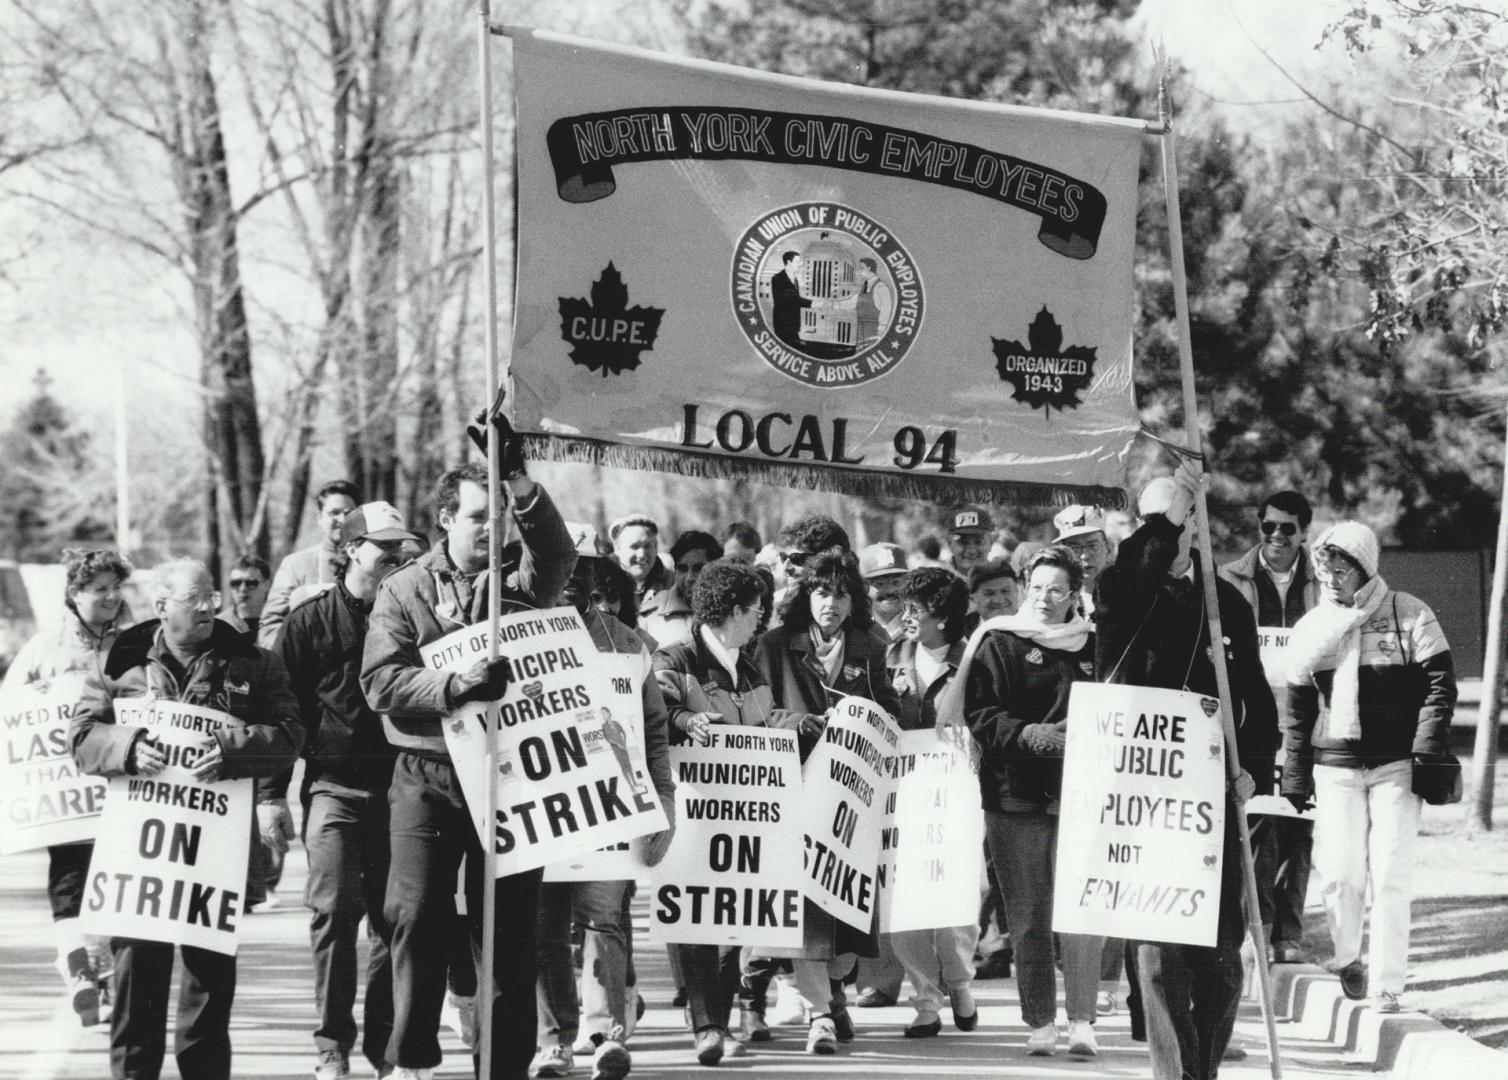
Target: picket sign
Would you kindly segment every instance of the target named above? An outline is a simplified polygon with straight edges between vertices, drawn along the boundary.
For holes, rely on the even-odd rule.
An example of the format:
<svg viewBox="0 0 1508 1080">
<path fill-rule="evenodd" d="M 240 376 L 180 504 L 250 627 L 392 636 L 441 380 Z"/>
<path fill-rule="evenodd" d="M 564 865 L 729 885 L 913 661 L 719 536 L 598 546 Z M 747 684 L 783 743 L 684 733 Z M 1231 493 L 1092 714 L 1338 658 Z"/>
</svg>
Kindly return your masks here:
<svg viewBox="0 0 1508 1080">
<path fill-rule="evenodd" d="M 80 926 L 84 933 L 187 945 L 233 956 L 237 951 L 239 919 L 243 911 L 255 784 L 248 778 L 201 783 L 190 772 L 214 741 L 214 732 L 242 727 L 242 721 L 224 712 L 161 699 L 116 699 L 116 723 L 142 727 L 168 756 L 168 766 L 154 777 L 112 776 L 86 883 Z"/>
<path fill-rule="evenodd" d="M 1268 682 L 1275 687 L 1281 687 L 1286 684 L 1288 665 L 1286 657 L 1288 645 L 1293 631 L 1292 627 L 1269 627 L 1258 627 L 1257 635 L 1261 662 Z"/>
<path fill-rule="evenodd" d="M 444 736 L 479 838 L 494 841 L 498 878 L 589 855 L 594 850 L 664 830 L 669 825 L 647 771 L 642 740 L 628 736 L 635 714 L 640 732 L 643 724 L 639 687 L 614 654 L 600 654 L 573 607 L 515 612 L 499 619 L 499 651 L 512 661 L 514 678 L 500 702 L 468 705 L 443 718 Z M 461 671 L 487 656 L 490 640 L 486 624 L 461 629 L 420 649 L 426 664 L 436 670 Z M 499 719 L 495 822 L 487 829 L 482 818 L 488 716 Z"/>
<path fill-rule="evenodd" d="M 894 761 L 895 787 L 886 804 L 879 871 L 881 931 L 892 932 L 972 925 L 978 920 L 979 883 L 983 875 L 984 826 L 976 765 L 970 750 L 971 737 L 964 733 L 962 742 L 932 728 L 901 732 Z"/>
<path fill-rule="evenodd" d="M 807 897 L 836 919 L 868 932 L 878 901 L 878 868 L 886 803 L 894 787 L 893 762 L 901 732 L 895 720 L 877 704 L 855 695 L 841 698 L 832 709 L 819 742 L 803 767 L 803 813 Z"/>
<path fill-rule="evenodd" d="M 786 730 L 713 724 L 709 745 L 673 745 L 670 754 L 676 781 L 677 832 L 665 859 L 652 872 L 650 939 L 654 943 L 744 944 L 766 948 L 798 948 L 802 945 L 803 903 L 801 762 L 795 733 Z"/>
<path fill-rule="evenodd" d="M 67 729 L 81 698 L 82 676 L 56 677 L 44 691 L 24 686 L 8 687 L 0 697 L 0 737 L 4 748 L 0 768 L 0 789 L 4 802 L 4 815 L 0 830 L 0 855 L 94 839 L 107 788 L 104 778 L 82 774 L 72 760 Z"/>
<path fill-rule="evenodd" d="M 645 750 L 642 698 L 638 690 L 641 680 L 651 676 L 647 654 L 601 653 L 598 659 L 610 672 L 614 688 L 614 697 L 620 699 L 619 704 L 610 706 L 613 717 L 622 723 L 636 774 L 642 780 L 647 780 L 647 756 Z M 544 866 L 544 882 L 571 882 L 632 880 L 646 885 L 649 880 L 649 869 L 643 859 L 643 841 L 623 840 Z M 628 694 L 621 691 L 625 685 L 634 688 Z"/>
<path fill-rule="evenodd" d="M 1214 699 L 1185 691 L 1076 682 L 1070 694 L 1055 874 L 1053 927 L 1054 931 L 1206 946 L 1215 944 L 1220 899 L 1225 809 L 1225 751 L 1218 704 Z"/>
</svg>

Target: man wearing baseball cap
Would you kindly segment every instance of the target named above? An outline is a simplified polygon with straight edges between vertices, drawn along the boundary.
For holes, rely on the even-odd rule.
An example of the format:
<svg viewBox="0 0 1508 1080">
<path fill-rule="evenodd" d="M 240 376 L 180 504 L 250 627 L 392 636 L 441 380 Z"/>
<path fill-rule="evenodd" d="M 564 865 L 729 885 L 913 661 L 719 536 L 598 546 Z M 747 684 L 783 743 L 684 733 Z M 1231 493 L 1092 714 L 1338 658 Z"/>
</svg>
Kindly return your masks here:
<svg viewBox="0 0 1508 1080">
<path fill-rule="evenodd" d="M 1083 569 L 1083 584 L 1081 589 L 1080 602 L 1086 616 L 1092 619 L 1094 611 L 1093 594 L 1100 573 L 1111 559 L 1111 549 L 1105 530 L 1105 513 L 1100 507 L 1074 504 L 1062 509 L 1054 518 L 1056 533 L 1055 542 L 1064 545 L 1074 552 Z"/>
<path fill-rule="evenodd" d="M 986 511 L 976 506 L 966 506 L 952 512 L 949 521 L 949 545 L 953 558 L 952 567 L 955 572 L 966 580 L 973 567 L 987 559 L 993 524 Z"/>
<path fill-rule="evenodd" d="M 408 529 L 401 514 L 387 502 L 371 502 L 349 512 L 340 524 L 340 547 L 333 563 L 340 573 L 332 587 L 293 607 L 277 639 L 307 734 L 303 752 L 309 792 L 305 839 L 309 868 L 306 902 L 312 911 L 310 926 L 318 1023 L 314 1031 L 316 1080 L 339 1080 L 349 1074 L 349 1058 L 358 1034 L 353 1012 L 357 987 L 355 964 L 358 929 L 363 916 L 367 917 L 369 948 L 363 1011 L 362 1052 L 375 1071 L 384 1070 L 393 1012 L 389 925 L 382 910 L 389 862 L 387 791 L 397 750 L 388 744 L 379 716 L 369 708 L 360 686 L 361 660 L 371 603 L 381 582 L 404 562 L 403 544 L 424 540 Z M 285 852 L 292 834 L 291 821 L 281 814 L 277 821 L 263 821 L 262 842 L 274 851 Z"/>
<path fill-rule="evenodd" d="M 904 634 L 901 616 L 900 584 L 908 569 L 904 550 L 896 544 L 882 542 L 869 545 L 860 552 L 860 572 L 868 587 L 876 626 L 883 631 L 891 644 L 900 641 Z"/>
</svg>

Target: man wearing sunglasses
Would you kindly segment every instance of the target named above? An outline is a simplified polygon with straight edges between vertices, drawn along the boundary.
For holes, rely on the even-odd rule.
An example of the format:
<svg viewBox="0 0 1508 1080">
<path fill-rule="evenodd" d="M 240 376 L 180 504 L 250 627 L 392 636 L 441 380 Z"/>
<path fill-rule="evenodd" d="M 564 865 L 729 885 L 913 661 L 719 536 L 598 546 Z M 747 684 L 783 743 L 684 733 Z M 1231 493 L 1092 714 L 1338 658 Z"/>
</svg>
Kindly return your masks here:
<svg viewBox="0 0 1508 1080">
<path fill-rule="evenodd" d="M 1319 601 L 1319 589 L 1306 541 L 1312 518 L 1311 505 L 1301 493 L 1289 490 L 1267 496 L 1258 511 L 1259 541 L 1245 555 L 1219 568 L 1219 575 L 1240 591 L 1255 612 L 1259 630 L 1290 628 Z M 1306 958 L 1301 946 L 1303 912 L 1311 865 L 1314 826 L 1310 820 L 1264 815 L 1256 819 L 1251 836 L 1263 924 L 1268 927 L 1273 959 L 1280 963 L 1302 962 Z M 1281 724 L 1287 726 L 1285 670 L 1267 670 L 1269 684 L 1283 690 L 1276 694 Z"/>
<path fill-rule="evenodd" d="M 219 618 L 231 625 L 253 642 L 257 641 L 261 616 L 268 598 L 271 573 L 268 563 L 255 555 L 244 554 L 231 566 L 227 583 L 228 589 Z"/>
</svg>

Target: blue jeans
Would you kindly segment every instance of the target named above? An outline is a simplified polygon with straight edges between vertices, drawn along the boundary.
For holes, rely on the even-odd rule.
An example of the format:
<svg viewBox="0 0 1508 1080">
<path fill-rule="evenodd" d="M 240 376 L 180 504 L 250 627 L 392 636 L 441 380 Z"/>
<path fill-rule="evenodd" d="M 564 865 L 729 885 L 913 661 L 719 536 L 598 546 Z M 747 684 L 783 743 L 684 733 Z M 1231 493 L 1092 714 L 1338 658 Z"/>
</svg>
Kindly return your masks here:
<svg viewBox="0 0 1508 1080">
<path fill-rule="evenodd" d="M 608 1035 L 613 1025 L 624 1025 L 627 993 L 627 929 L 623 920 L 623 899 L 629 882 L 621 881 L 553 882 L 541 886 L 538 927 L 538 973 L 536 992 L 543 1045 L 571 1045 L 579 1034 L 582 1006 L 571 959 L 570 933 L 573 920 L 583 931 L 582 997 L 590 1011 L 604 1011 L 607 1016 L 588 1016 L 596 1034 Z"/>
<path fill-rule="evenodd" d="M 483 853 L 460 785 L 451 764 L 400 751 L 389 791 L 391 862 L 383 911 L 392 927 L 394 1027 L 385 1060 L 398 1067 L 431 1068 L 441 1063 L 438 1028 L 446 987 L 447 947 L 455 922 L 454 890 L 459 866 L 465 857 L 465 891 L 474 965 L 480 970 Z M 495 884 L 497 931 L 494 946 L 494 985 L 490 996 L 494 1039 L 492 1076 L 487 1080 L 525 1080 L 536 1041 L 536 922 L 541 872 L 536 870 L 499 878 Z M 488 990 L 480 988 L 478 1007 L 487 1004 Z"/>
<path fill-rule="evenodd" d="M 363 914 L 368 918 L 369 955 L 363 1006 L 362 1053 L 375 1069 L 383 1063 L 393 1024 L 392 971 L 389 950 L 392 932 L 383 911 L 390 857 L 389 810 L 385 793 L 367 794 L 349 788 L 314 789 L 305 837 L 309 867 L 304 903 L 312 910 L 310 932 L 314 963 L 316 1003 L 320 1020 L 313 1037 L 319 1051 L 337 1050 L 349 1055 L 357 1035 L 353 1012 L 356 995 L 357 934 Z"/>
</svg>

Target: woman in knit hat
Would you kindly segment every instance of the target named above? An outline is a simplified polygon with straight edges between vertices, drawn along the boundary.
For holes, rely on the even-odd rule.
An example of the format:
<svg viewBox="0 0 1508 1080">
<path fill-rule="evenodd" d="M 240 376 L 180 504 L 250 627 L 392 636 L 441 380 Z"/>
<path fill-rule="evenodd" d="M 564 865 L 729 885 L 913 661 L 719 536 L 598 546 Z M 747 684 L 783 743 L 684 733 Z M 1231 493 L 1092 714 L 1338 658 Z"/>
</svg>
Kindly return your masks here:
<svg viewBox="0 0 1508 1080">
<path fill-rule="evenodd" d="M 1314 870 L 1323 878 L 1323 901 L 1344 993 L 1355 1000 L 1366 996 L 1369 984 L 1380 1012 L 1399 1012 L 1407 966 L 1413 853 L 1422 802 L 1412 789 L 1413 760 L 1444 754 L 1456 696 L 1455 674 L 1449 646 L 1432 610 L 1415 596 L 1390 589 L 1378 572 L 1379 544 L 1371 528 L 1350 520 L 1328 528 L 1312 545 L 1314 567 L 1322 588 L 1320 602 L 1295 625 L 1288 652 L 1290 715 L 1282 791 L 1298 809 L 1313 795 L 1316 803 Z M 1373 897 L 1369 964 L 1361 960 L 1364 907 L 1369 882 Z"/>
</svg>

